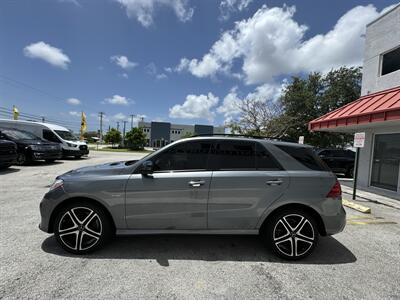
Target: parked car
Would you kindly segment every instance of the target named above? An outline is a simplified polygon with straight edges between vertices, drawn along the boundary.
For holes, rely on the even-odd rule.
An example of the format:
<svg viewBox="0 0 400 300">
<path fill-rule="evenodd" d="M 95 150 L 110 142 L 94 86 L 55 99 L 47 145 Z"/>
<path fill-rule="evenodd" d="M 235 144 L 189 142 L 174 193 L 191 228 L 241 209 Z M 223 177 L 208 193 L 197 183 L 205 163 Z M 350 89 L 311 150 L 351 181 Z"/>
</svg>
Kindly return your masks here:
<svg viewBox="0 0 400 300">
<path fill-rule="evenodd" d="M 317 152 L 318 156 L 324 161 L 333 172 L 345 174 L 346 177 L 353 177 L 354 169 L 355 156 L 355 152 L 350 150 L 340 149 L 319 149 Z"/>
<path fill-rule="evenodd" d="M 292 143 L 242 137 L 223 137 L 212 136 L 183 139 L 170 144 L 138 161 L 119 162 L 80 168 L 58 176 L 40 203 L 41 222 L 39 228 L 48 233 L 54 233 L 59 244 L 67 251 L 77 254 L 83 254 L 100 248 L 114 235 L 157 234 L 260 234 L 278 256 L 288 259 L 299 259 L 309 255 L 317 244 L 319 235 L 331 235 L 342 231 L 345 225 L 345 212 L 342 206 L 340 185 L 336 177 L 322 162 L 309 146 Z"/>
<path fill-rule="evenodd" d="M 1 136 L 0 139 L 0 169 L 4 169 L 9 167 L 15 163 L 17 158 L 17 147 L 15 143 L 11 141 L 1 139 Z"/>
<path fill-rule="evenodd" d="M 0 138 L 14 142 L 17 146 L 17 152 L 16 165 L 22 165 L 35 160 L 44 160 L 47 162 L 52 162 L 62 157 L 62 151 L 61 146 L 57 143 L 50 142 L 42 139 L 29 132 L 24 131 L 15 129 L 2 128 L 0 127 Z"/>
<path fill-rule="evenodd" d="M 85 155 L 89 155 L 89 149 L 86 142 L 80 141 L 66 128 L 58 125 L 47 123 L 36 122 L 32 121 L 16 120 L 12 120 L 0 119 L 0 127 L 4 128 L 8 128 L 17 129 L 29 132 L 41 138 L 61 145 L 63 157 L 71 157 L 80 158 Z"/>
</svg>

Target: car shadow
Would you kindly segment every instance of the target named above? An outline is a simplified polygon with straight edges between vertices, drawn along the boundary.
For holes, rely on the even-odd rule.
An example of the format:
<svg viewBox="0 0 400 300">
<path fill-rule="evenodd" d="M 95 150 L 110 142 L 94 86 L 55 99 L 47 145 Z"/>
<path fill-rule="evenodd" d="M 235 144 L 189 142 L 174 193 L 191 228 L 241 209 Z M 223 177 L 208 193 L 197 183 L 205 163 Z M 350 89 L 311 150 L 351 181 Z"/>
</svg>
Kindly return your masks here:
<svg viewBox="0 0 400 300">
<path fill-rule="evenodd" d="M 309 257 L 299 261 L 287 261 L 279 258 L 267 247 L 264 244 L 258 236 L 237 236 L 187 235 L 151 235 L 145 236 L 117 237 L 106 247 L 91 254 L 80 256 L 68 253 L 59 246 L 54 236 L 49 237 L 42 242 L 42 250 L 51 254 L 76 258 L 99 259 L 151 259 L 155 260 L 162 266 L 169 266 L 169 260 L 192 260 L 215 261 L 245 261 L 301 264 L 345 264 L 355 262 L 357 259 L 353 253 L 342 244 L 332 237 L 321 237 L 319 245 Z"/>
<path fill-rule="evenodd" d="M 18 168 L 11 167 L 4 169 L 0 169 L 0 175 L 14 173 L 20 171 L 20 169 Z"/>
<path fill-rule="evenodd" d="M 36 161 L 31 161 L 21 166 L 22 167 L 32 167 L 43 166 L 47 166 L 63 164 L 65 162 L 63 162 L 59 160 L 54 161 L 50 162 L 42 161 L 43 160 L 38 160 Z"/>
</svg>

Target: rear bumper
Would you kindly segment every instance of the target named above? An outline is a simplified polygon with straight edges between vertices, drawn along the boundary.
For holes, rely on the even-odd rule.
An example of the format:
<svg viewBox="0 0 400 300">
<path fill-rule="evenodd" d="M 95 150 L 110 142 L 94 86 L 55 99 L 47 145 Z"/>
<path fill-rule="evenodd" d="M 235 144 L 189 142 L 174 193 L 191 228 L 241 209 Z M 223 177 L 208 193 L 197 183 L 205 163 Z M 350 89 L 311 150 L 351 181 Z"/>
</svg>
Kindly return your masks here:
<svg viewBox="0 0 400 300">
<path fill-rule="evenodd" d="M 342 232 L 346 224 L 346 213 L 340 201 L 340 207 L 335 214 L 329 213 L 325 213 L 321 214 L 321 217 L 324 223 L 326 234 L 329 235 L 338 234 L 336 233 Z M 336 200 L 330 200 L 333 201 L 338 201 Z"/>
</svg>

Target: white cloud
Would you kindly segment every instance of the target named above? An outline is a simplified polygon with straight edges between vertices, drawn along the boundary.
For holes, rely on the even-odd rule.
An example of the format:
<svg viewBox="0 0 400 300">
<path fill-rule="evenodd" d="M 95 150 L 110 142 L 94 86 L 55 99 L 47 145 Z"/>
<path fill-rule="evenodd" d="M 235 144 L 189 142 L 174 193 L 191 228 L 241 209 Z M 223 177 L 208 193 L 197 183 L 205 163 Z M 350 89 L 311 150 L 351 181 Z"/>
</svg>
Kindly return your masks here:
<svg viewBox="0 0 400 300">
<path fill-rule="evenodd" d="M 103 103 L 118 105 L 128 105 L 133 101 L 128 98 L 123 96 L 117 95 L 112 95 L 114 96 L 110 98 L 106 98 Z"/>
<path fill-rule="evenodd" d="M 237 11 L 241 12 L 242 11 L 248 7 L 248 5 L 254 0 L 222 0 L 220 3 L 220 13 L 221 11 L 220 19 L 222 20 L 226 20 L 230 18 L 231 14 Z"/>
<path fill-rule="evenodd" d="M 147 73 L 148 74 L 155 77 L 157 79 L 165 79 L 169 77 L 164 73 L 158 73 L 158 69 L 155 64 L 154 62 L 150 62 L 145 68 L 145 69 Z"/>
<path fill-rule="evenodd" d="M 127 116 L 122 113 L 118 113 L 114 115 L 113 118 L 113 119 L 118 120 L 127 120 L 128 118 Z"/>
<path fill-rule="evenodd" d="M 169 116 L 172 118 L 197 119 L 206 119 L 212 122 L 214 118 L 215 114 L 212 110 L 218 103 L 219 98 L 215 96 L 211 93 L 208 93 L 208 95 L 187 95 L 185 102 L 182 105 L 178 104 L 169 109 Z"/>
<path fill-rule="evenodd" d="M 126 56 L 120 55 L 110 56 L 110 60 L 123 69 L 128 70 L 133 68 L 137 66 L 138 64 L 135 62 L 131 62 Z"/>
<path fill-rule="evenodd" d="M 82 102 L 78 99 L 76 98 L 70 98 L 66 100 L 67 103 L 73 105 L 80 105 L 81 103 Z"/>
<path fill-rule="evenodd" d="M 70 115 L 74 117 L 81 117 L 81 113 L 76 111 L 70 111 L 69 114 Z"/>
<path fill-rule="evenodd" d="M 45 61 L 54 66 L 66 69 L 68 68 L 68 64 L 71 62 L 68 56 L 64 54 L 62 50 L 58 48 L 52 46 L 42 41 L 30 44 L 24 48 L 24 55 L 31 58 L 36 58 L 41 59 Z"/>
<path fill-rule="evenodd" d="M 233 118 L 240 114 L 241 110 L 240 107 L 244 99 L 245 100 L 250 100 L 263 102 L 272 101 L 277 101 L 281 94 L 284 87 L 285 87 L 288 81 L 284 80 L 281 85 L 275 84 L 264 84 L 255 88 L 254 92 L 248 93 L 244 98 L 240 98 L 238 94 L 238 89 L 235 87 L 231 89 L 229 93 L 225 96 L 221 105 L 217 108 L 217 112 L 224 115 L 225 123 L 229 123 Z"/>
<path fill-rule="evenodd" d="M 154 20 L 153 16 L 155 11 L 158 7 L 163 6 L 173 9 L 176 15 L 181 22 L 185 22 L 191 20 L 194 12 L 193 8 L 188 7 L 187 0 L 115 0 L 123 6 L 126 10 L 127 15 L 131 18 L 135 18 L 139 23 L 145 27 L 149 27 L 153 24 Z"/>
<path fill-rule="evenodd" d="M 345 65 L 350 66 L 358 65 L 362 63 L 365 26 L 380 15 L 377 9 L 372 5 L 354 7 L 342 16 L 331 30 L 325 34 L 319 34 L 305 40 L 305 34 L 308 28 L 294 21 L 295 7 L 286 6 L 269 8 L 264 5 L 249 19 L 236 22 L 234 29 L 222 33 L 221 37 L 201 59 L 192 59 L 182 58 L 175 70 L 180 71 L 186 70 L 198 77 L 212 77 L 219 73 L 231 75 L 234 62 L 239 62 L 243 78 L 247 84 L 272 82 L 276 76 L 295 74 L 301 72 L 320 71 L 324 72 L 333 68 Z"/>
<path fill-rule="evenodd" d="M 81 4 L 77 1 L 79 0 L 57 0 L 60 2 L 65 3 L 69 3 L 73 4 L 78 7 L 81 7 Z"/>
</svg>

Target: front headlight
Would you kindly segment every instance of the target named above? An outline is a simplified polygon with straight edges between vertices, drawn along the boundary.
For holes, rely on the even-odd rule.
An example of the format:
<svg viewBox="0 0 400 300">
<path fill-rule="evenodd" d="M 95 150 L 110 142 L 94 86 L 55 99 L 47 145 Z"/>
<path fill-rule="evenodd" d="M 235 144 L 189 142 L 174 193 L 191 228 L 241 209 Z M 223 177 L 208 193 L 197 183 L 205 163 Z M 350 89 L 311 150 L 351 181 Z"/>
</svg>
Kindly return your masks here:
<svg viewBox="0 0 400 300">
<path fill-rule="evenodd" d="M 49 191 L 51 191 L 63 186 L 63 180 L 61 179 L 56 179 L 50 187 Z"/>
<path fill-rule="evenodd" d="M 67 142 L 67 145 L 70 147 L 76 147 L 79 145 L 70 143 Z"/>
<path fill-rule="evenodd" d="M 43 149 L 41 145 L 30 145 L 30 148 L 35 151 L 39 151 L 43 150 Z"/>
</svg>

